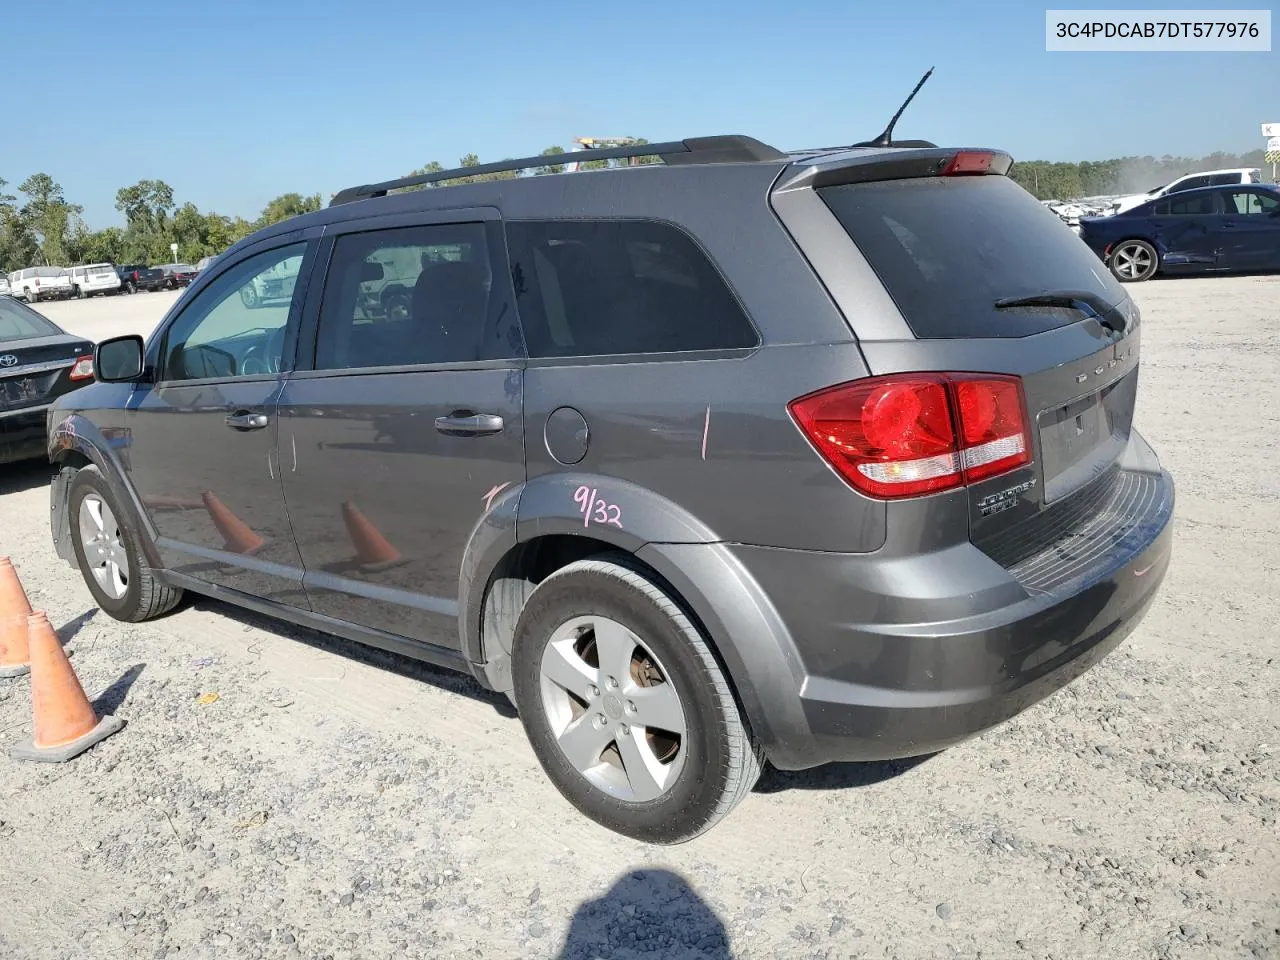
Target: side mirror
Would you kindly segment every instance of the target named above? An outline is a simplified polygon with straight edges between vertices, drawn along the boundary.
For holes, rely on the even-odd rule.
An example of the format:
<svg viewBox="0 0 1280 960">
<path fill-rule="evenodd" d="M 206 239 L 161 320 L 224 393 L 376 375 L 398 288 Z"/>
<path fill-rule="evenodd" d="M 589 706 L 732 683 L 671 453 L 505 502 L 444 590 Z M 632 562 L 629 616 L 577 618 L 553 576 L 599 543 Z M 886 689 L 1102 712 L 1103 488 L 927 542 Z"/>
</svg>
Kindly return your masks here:
<svg viewBox="0 0 1280 960">
<path fill-rule="evenodd" d="M 360 282 L 363 283 L 375 282 L 384 278 L 384 269 L 381 263 L 374 261 L 365 261 L 362 265 L 361 269 Z"/>
<path fill-rule="evenodd" d="M 107 339 L 96 345 L 94 356 L 94 367 L 96 378 L 103 382 L 128 382 L 138 380 L 142 375 L 144 363 L 144 343 L 141 337 L 135 334 Z"/>
</svg>

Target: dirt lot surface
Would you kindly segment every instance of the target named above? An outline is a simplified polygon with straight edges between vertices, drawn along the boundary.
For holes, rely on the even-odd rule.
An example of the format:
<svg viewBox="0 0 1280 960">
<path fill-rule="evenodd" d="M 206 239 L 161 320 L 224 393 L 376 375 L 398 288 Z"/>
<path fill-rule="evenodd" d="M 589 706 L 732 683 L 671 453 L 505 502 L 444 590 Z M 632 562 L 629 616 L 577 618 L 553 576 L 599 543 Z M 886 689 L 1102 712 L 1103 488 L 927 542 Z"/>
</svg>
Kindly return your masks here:
<svg viewBox="0 0 1280 960">
<path fill-rule="evenodd" d="M 0 958 L 237 957 L 959 957 L 1093 958 L 1280 957 L 1280 276 L 1157 281 L 1131 287 L 1145 314 L 1139 426 L 1179 481 L 1174 560 L 1161 597 L 1135 635 L 1080 681 L 1001 728 L 919 763 L 847 765 L 787 776 L 769 771 L 755 793 L 712 833 L 680 848 L 650 848 L 618 838 L 578 816 L 542 776 L 513 713 L 466 680 L 199 600 L 159 622 L 128 628 L 97 613 L 78 573 L 54 558 L 47 529 L 47 469 L 6 467 L 0 475 L 0 550 L 12 554 L 32 597 L 70 640 L 75 668 L 100 710 L 127 718 L 126 729 L 66 766 L 23 765 L 0 754 Z M 94 337 L 152 326 L 172 296 L 155 294 L 46 307 L 58 322 Z M 26 681 L 0 681 L 0 748 L 28 735 L 30 700 Z"/>
</svg>

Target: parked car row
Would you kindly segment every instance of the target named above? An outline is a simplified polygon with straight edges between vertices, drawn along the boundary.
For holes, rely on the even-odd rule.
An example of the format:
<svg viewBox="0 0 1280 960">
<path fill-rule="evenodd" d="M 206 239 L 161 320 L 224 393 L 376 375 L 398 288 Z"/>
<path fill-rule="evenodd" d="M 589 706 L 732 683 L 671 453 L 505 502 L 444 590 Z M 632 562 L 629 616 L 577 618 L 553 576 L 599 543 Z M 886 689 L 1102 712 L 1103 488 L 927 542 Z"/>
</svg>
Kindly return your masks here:
<svg viewBox="0 0 1280 960">
<path fill-rule="evenodd" d="M 141 264 L 116 265 L 106 262 L 71 267 L 35 266 L 15 271 L 0 279 L 0 295 L 7 294 L 30 303 L 51 299 L 86 298 L 97 294 L 134 293 L 141 291 L 171 290 L 188 285 L 202 269 L 182 262 L 152 266 Z M 211 262 L 211 258 L 205 258 L 202 263 Z"/>
</svg>

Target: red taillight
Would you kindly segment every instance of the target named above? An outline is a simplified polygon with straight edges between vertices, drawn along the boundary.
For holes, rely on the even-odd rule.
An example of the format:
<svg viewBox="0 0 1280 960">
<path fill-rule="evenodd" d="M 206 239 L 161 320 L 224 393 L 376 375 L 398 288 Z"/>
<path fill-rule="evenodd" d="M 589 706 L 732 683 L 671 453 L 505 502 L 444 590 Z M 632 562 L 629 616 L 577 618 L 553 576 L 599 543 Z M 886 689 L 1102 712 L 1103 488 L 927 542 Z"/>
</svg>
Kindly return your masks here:
<svg viewBox="0 0 1280 960">
<path fill-rule="evenodd" d="M 69 375 L 69 379 L 73 381 L 78 381 L 93 378 L 94 374 L 93 359 L 93 355 L 85 355 L 77 358 L 71 368 Z"/>
<path fill-rule="evenodd" d="M 979 175 L 988 173 L 994 160 L 994 154 L 990 152 L 976 151 L 960 151 L 955 154 L 942 171 L 941 175 L 945 176 L 964 175 Z"/>
<path fill-rule="evenodd" d="M 866 495 L 883 498 L 902 498 L 945 490 L 991 477 L 1030 462 L 1030 443 L 1020 381 L 1015 377 L 985 374 L 939 374 L 927 373 L 872 378 L 828 388 L 791 402 L 790 412 L 810 441 L 846 481 Z"/>
</svg>

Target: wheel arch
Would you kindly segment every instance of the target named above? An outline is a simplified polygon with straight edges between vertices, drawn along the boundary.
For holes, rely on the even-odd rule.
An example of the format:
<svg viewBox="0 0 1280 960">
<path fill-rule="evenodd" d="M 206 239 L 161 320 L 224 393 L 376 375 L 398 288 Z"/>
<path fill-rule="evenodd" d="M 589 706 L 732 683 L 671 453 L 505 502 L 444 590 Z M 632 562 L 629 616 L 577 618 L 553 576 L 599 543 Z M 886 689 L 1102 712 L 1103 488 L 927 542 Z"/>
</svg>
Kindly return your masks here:
<svg viewBox="0 0 1280 960">
<path fill-rule="evenodd" d="M 511 694 L 511 652 L 519 613 L 538 583 L 555 571 L 586 557 L 611 553 L 650 579 L 670 596 L 702 634 L 722 668 L 742 712 L 769 754 L 785 761 L 787 741 L 803 739 L 809 730 L 798 697 L 805 673 L 794 642 L 765 593 L 727 547 L 711 530 L 667 499 L 618 479 L 577 474 L 558 474 L 536 479 L 496 500 L 474 530 L 462 566 L 459 601 L 459 628 L 462 650 L 483 683 L 503 693 Z M 622 507 L 624 526 L 586 524 L 571 498 L 581 486 L 609 493 Z"/>
<path fill-rule="evenodd" d="M 156 545 L 157 533 L 127 477 L 116 453 L 96 425 L 83 416 L 54 409 L 49 416 L 48 454 L 50 462 L 60 468 L 50 487 L 51 533 L 58 556 L 70 563 L 75 563 L 70 538 L 70 519 L 68 515 L 68 500 L 71 482 L 79 471 L 89 466 L 96 467 L 118 504 L 130 514 L 148 566 L 159 569 L 162 565 Z"/>
</svg>

